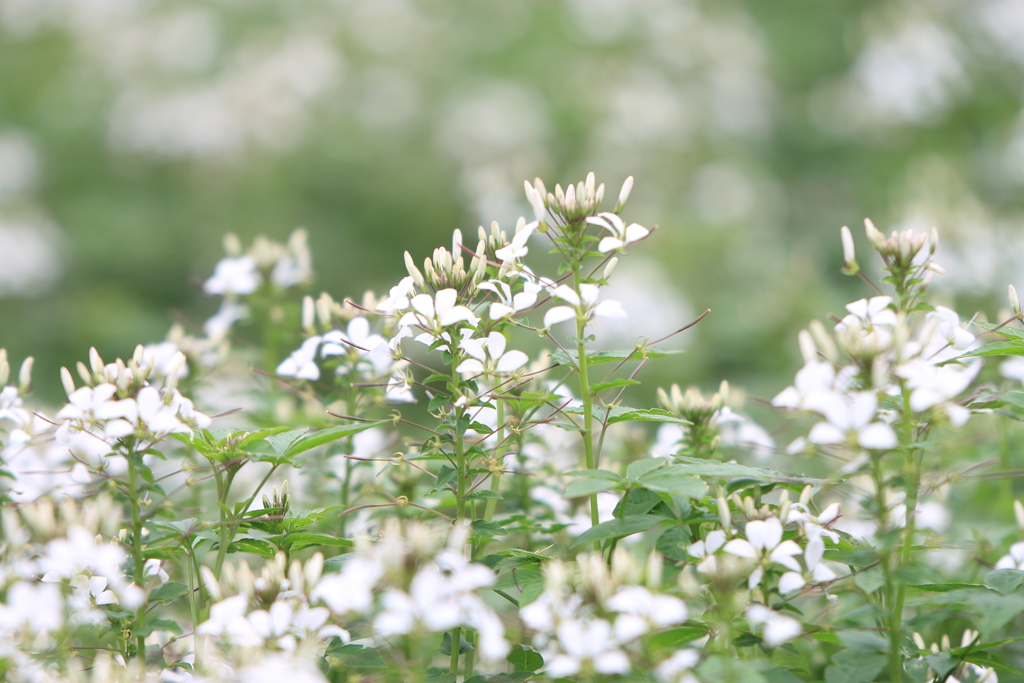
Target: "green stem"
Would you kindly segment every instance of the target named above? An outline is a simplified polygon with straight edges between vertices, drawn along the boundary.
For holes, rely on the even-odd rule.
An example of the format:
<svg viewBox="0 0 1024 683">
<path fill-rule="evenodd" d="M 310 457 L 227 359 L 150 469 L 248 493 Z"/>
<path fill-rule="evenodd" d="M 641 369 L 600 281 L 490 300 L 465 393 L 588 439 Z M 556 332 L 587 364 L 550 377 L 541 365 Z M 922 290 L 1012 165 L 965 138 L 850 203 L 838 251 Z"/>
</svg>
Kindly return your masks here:
<svg viewBox="0 0 1024 683">
<path fill-rule="evenodd" d="M 457 627 L 452 630 L 450 663 L 449 668 L 449 674 L 453 675 L 457 675 L 458 671 L 459 655 L 462 627 Z"/>
<path fill-rule="evenodd" d="M 464 680 L 468 680 L 473 677 L 475 665 L 475 647 L 467 651 L 464 664 Z M 476 641 L 476 632 L 471 629 L 467 629 L 467 634 L 466 641 L 472 646 L 474 646 Z"/>
<path fill-rule="evenodd" d="M 593 397 L 590 387 L 588 372 L 588 363 L 584 338 L 586 321 L 578 316 L 576 320 L 576 328 L 578 367 L 578 375 L 583 406 L 584 423 L 582 433 L 587 469 L 595 469 L 596 462 L 593 444 Z M 589 494 L 592 526 L 597 526 L 599 522 L 598 506 L 596 494 Z M 583 300 L 580 291 L 580 264 L 576 263 L 573 268 L 574 282 L 574 288 L 578 296 Z M 599 543 L 595 542 L 595 550 L 599 550 Z"/>
<path fill-rule="evenodd" d="M 341 494 L 341 501 L 342 509 L 348 510 L 350 503 L 350 489 L 353 465 L 351 458 L 345 458 L 345 472 Z M 357 399 L 357 391 L 355 386 L 350 383 L 349 388 L 348 404 L 346 408 L 348 414 L 354 416 L 359 416 L 356 405 Z M 339 535 L 344 538 L 346 529 L 347 516 L 343 515 L 340 518 L 340 524 Z M 348 448 L 348 455 L 355 455 L 354 435 L 347 438 Z"/>
<path fill-rule="evenodd" d="M 130 447 L 127 458 L 129 465 L 128 471 L 129 477 L 129 498 L 132 520 L 132 552 L 134 568 L 134 578 L 137 585 L 141 588 L 143 583 L 145 562 L 143 554 L 142 539 L 142 527 L 138 486 L 138 476 L 135 450 Z M 145 636 L 140 633 L 145 629 L 146 615 L 146 605 L 142 604 L 137 610 L 135 624 L 135 630 L 141 635 L 137 635 L 137 655 L 144 663 L 146 655 Z"/>
</svg>

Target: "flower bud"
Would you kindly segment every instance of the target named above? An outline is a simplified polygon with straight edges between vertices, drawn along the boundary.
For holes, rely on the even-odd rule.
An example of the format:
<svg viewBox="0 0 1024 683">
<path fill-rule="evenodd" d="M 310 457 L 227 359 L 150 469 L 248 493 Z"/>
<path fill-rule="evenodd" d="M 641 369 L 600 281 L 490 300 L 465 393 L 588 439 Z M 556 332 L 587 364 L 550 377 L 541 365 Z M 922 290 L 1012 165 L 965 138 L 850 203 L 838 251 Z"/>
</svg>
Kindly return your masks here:
<svg viewBox="0 0 1024 683">
<path fill-rule="evenodd" d="M 216 577 L 211 569 L 204 565 L 200 565 L 200 572 L 201 580 L 211 598 L 215 601 L 221 601 L 222 595 L 219 583 Z"/>
<path fill-rule="evenodd" d="M 838 361 L 838 351 L 834 341 L 820 321 L 816 320 L 812 320 L 809 325 L 808 329 L 819 351 L 830 361 L 834 363 Z"/>
<path fill-rule="evenodd" d="M 226 233 L 223 238 L 223 244 L 226 254 L 231 257 L 240 257 L 243 251 L 242 245 L 238 237 L 232 233 Z"/>
<path fill-rule="evenodd" d="M 79 361 L 76 365 L 76 369 L 80 377 L 87 386 L 93 386 L 94 379 L 88 368 L 83 362 Z"/>
<path fill-rule="evenodd" d="M 1021 315 L 1021 310 L 1019 298 L 1013 285 L 1009 285 L 1008 292 L 1011 309 L 1015 315 Z"/>
<path fill-rule="evenodd" d="M 807 330 L 801 330 L 798 335 L 799 348 L 805 364 L 809 364 L 818 360 L 817 350 L 811 335 Z"/>
<path fill-rule="evenodd" d="M 719 518 L 723 528 L 728 536 L 731 536 L 732 531 L 731 512 L 726 498 L 724 494 L 724 490 L 720 486 L 717 502 L 717 509 Z"/>
<path fill-rule="evenodd" d="M 1021 503 L 1021 501 L 1014 501 L 1014 510 L 1016 521 L 1018 525 L 1022 532 L 1024 532 L 1024 504 Z"/>
<path fill-rule="evenodd" d="M 169 366 L 165 386 L 169 398 L 176 388 L 179 375 L 187 360 L 186 355 L 179 350 L 173 357 Z"/>
<path fill-rule="evenodd" d="M 453 256 L 457 256 L 461 255 L 463 242 L 461 230 L 456 228 L 453 232 L 452 243 L 452 252 Z"/>
<path fill-rule="evenodd" d="M 930 232 L 929 249 L 930 255 L 934 255 L 936 251 L 939 242 L 939 238 L 937 228 L 933 227 Z"/>
<path fill-rule="evenodd" d="M 105 381 L 105 365 L 101 357 L 95 347 L 91 347 L 89 353 L 89 359 L 92 372 L 97 379 L 97 381 Z"/>
<path fill-rule="evenodd" d="M 864 220 L 866 235 L 868 240 L 876 250 L 882 251 L 886 246 L 886 240 L 884 235 L 878 230 L 870 219 L 866 218 Z"/>
<path fill-rule="evenodd" d="M 308 295 L 303 297 L 302 306 L 302 312 L 301 325 L 304 332 L 310 334 L 315 333 L 315 327 L 316 307 L 315 302 L 311 296 Z"/>
<path fill-rule="evenodd" d="M 618 257 L 612 257 L 609 261 L 604 270 L 602 275 L 603 279 L 607 280 L 611 275 L 617 265 L 618 261 Z"/>
<path fill-rule="evenodd" d="M 603 200 L 605 193 L 605 184 L 603 183 L 598 186 L 595 194 L 593 204 L 593 210 L 599 208 Z"/>
<path fill-rule="evenodd" d="M 7 360 L 6 349 L 0 349 L 0 387 L 6 386 L 9 379 L 10 368 Z"/>
<path fill-rule="evenodd" d="M 625 179 L 620 191 L 617 204 L 614 210 L 614 213 L 620 213 L 629 197 L 633 187 L 634 181 L 634 176 L 630 176 Z"/>
<path fill-rule="evenodd" d="M 810 503 L 813 492 L 813 487 L 809 484 L 804 487 L 801 493 L 799 500 L 800 504 L 806 507 Z"/>
<path fill-rule="evenodd" d="M 60 371 L 60 376 L 63 387 L 66 393 L 69 397 L 76 389 L 73 377 L 70 372 L 66 367 L 62 367 Z"/>
<path fill-rule="evenodd" d="M 409 274 L 417 285 L 422 289 L 425 289 L 426 287 L 423 275 L 416 266 L 409 252 L 405 251 L 404 255 L 406 268 Z M 429 270 L 429 266 L 425 266 L 428 270 Z M 427 262 L 429 264 L 429 258 Z"/>
<path fill-rule="evenodd" d="M 841 241 L 843 250 L 844 266 L 844 271 L 846 274 L 853 275 L 859 271 L 859 267 L 856 261 L 855 252 L 855 248 L 851 233 L 847 226 L 841 227 Z"/>
<path fill-rule="evenodd" d="M 19 393 L 23 395 L 29 393 L 31 386 L 31 374 L 34 363 L 34 359 L 32 356 L 25 358 L 20 368 L 19 375 Z"/>
<path fill-rule="evenodd" d="M 324 557 L 319 551 L 306 561 L 303 569 L 306 587 L 312 588 L 317 585 L 322 575 L 324 563 Z"/>
</svg>

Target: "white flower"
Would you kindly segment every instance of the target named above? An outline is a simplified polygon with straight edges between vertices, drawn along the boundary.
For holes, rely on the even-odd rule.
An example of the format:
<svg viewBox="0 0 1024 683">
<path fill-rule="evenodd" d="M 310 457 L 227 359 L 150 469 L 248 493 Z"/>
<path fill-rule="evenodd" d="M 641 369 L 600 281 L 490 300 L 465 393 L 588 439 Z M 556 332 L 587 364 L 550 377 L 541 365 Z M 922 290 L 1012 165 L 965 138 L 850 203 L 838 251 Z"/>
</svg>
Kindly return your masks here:
<svg viewBox="0 0 1024 683">
<path fill-rule="evenodd" d="M 248 604 L 248 599 L 243 595 L 236 595 L 211 605 L 210 618 L 199 625 L 197 632 L 201 635 L 209 635 L 223 637 L 229 640 L 232 644 L 244 647 L 258 647 L 264 644 L 265 639 L 252 623 L 245 617 Z"/>
<path fill-rule="evenodd" d="M 668 659 L 657 665 L 654 672 L 658 680 L 664 683 L 698 683 L 698 679 L 689 674 L 700 659 L 700 652 L 692 648 L 683 648 L 678 650 Z"/>
<path fill-rule="evenodd" d="M 165 403 L 164 399 L 155 388 L 148 386 L 141 389 L 136 398 L 138 410 L 138 431 L 152 439 L 161 439 L 172 433 L 191 433 L 191 429 L 179 419 L 179 410 L 177 405 Z"/>
<path fill-rule="evenodd" d="M 603 212 L 595 216 L 587 217 L 586 222 L 606 229 L 612 234 L 601 239 L 598 249 L 602 254 L 611 251 L 621 249 L 630 244 L 641 240 L 651 233 L 648 229 L 634 222 L 627 227 L 617 214 L 609 212 Z"/>
<path fill-rule="evenodd" d="M 369 320 L 362 316 L 351 319 L 344 332 L 333 330 L 323 335 L 322 341 L 321 356 L 325 358 L 333 356 L 347 356 L 357 359 L 368 359 L 377 374 L 383 374 L 392 366 L 393 360 L 387 348 L 387 341 L 381 336 L 371 332 Z M 344 366 L 338 366 L 337 374 L 346 374 L 350 368 Z"/>
<path fill-rule="evenodd" d="M 138 418 L 138 407 L 132 399 L 113 400 L 118 388 L 112 384 L 104 383 L 93 387 L 82 387 L 74 391 L 69 397 L 69 402 L 57 414 L 57 418 L 64 421 L 57 433 L 58 442 L 67 444 L 71 431 L 81 431 L 95 434 L 111 444 L 135 432 L 134 425 Z"/>
<path fill-rule="evenodd" d="M 385 392 L 385 397 L 388 402 L 397 403 L 416 403 L 416 398 L 412 391 L 412 379 L 401 373 L 391 377 L 388 382 Z"/>
<path fill-rule="evenodd" d="M 563 621 L 556 630 L 558 642 L 564 652 L 550 659 L 543 670 L 550 677 L 555 678 L 574 675 L 582 671 L 586 663 L 590 663 L 594 672 L 604 674 L 627 673 L 631 670 L 628 657 L 618 646 L 612 635 L 611 625 L 604 619 L 596 618 L 584 621 L 574 619 Z"/>
<path fill-rule="evenodd" d="M 717 572 L 717 565 L 715 554 L 726 542 L 726 533 L 721 530 L 714 530 L 707 533 L 705 539 L 696 542 L 687 547 L 687 554 L 697 560 L 698 564 L 695 570 L 703 574 L 712 575 Z"/>
<path fill-rule="evenodd" d="M 772 406 L 793 409 L 809 409 L 809 405 L 813 404 L 814 397 L 832 391 L 837 376 L 831 363 L 816 361 L 810 361 L 796 375 L 794 385 L 783 390 L 772 401 Z"/>
<path fill-rule="evenodd" d="M 456 368 L 457 372 L 476 375 L 487 373 L 510 373 L 522 367 L 529 361 L 529 357 L 523 352 L 518 350 L 505 351 L 507 341 L 503 334 L 493 331 L 486 338 L 466 339 L 462 340 L 459 345 L 471 358 L 466 359 Z"/>
<path fill-rule="evenodd" d="M 377 306 L 377 310 L 383 313 L 394 313 L 404 311 L 408 309 L 410 305 L 410 296 L 415 290 L 415 282 L 412 276 L 407 276 L 396 285 L 390 289 L 389 296 L 382 301 Z"/>
<path fill-rule="evenodd" d="M 995 565 L 995 569 L 1012 569 L 1024 571 L 1024 542 L 1019 542 L 1012 545 L 1009 550 L 1009 554 L 1001 558 Z"/>
<path fill-rule="evenodd" d="M 64 603 L 59 587 L 51 584 L 30 583 L 23 581 L 18 581 L 9 588 L 4 603 L 0 604 L 0 632 L 9 632 L 26 628 L 33 634 L 45 633 L 57 630 L 63 622 L 64 612 Z"/>
<path fill-rule="evenodd" d="M 475 327 L 479 320 L 467 306 L 457 305 L 458 292 L 454 289 L 449 288 L 438 291 L 433 298 L 427 294 L 416 295 L 411 300 L 411 305 L 414 310 L 407 313 L 401 318 L 399 325 L 406 330 L 413 325 L 422 329 L 426 332 L 416 338 L 420 341 L 429 344 L 434 340 L 440 338 L 444 328 L 461 323 L 467 323 Z"/>
<path fill-rule="evenodd" d="M 257 268 L 257 263 L 251 256 L 245 255 L 239 257 L 223 259 L 216 264 L 214 273 L 204 284 L 203 289 L 206 294 L 215 295 L 248 295 L 256 291 L 261 283 L 261 278 Z"/>
<path fill-rule="evenodd" d="M 835 580 L 837 576 L 834 571 L 822 562 L 824 551 L 824 540 L 819 536 L 809 540 L 804 553 L 804 561 L 807 572 L 813 583 L 825 583 Z M 806 585 L 805 576 L 798 572 L 792 571 L 784 574 L 780 578 L 778 588 L 780 593 L 785 594 L 801 589 Z"/>
<path fill-rule="evenodd" d="M 246 305 L 230 300 L 224 300 L 218 312 L 205 321 L 203 325 L 203 332 L 212 342 L 218 342 L 226 336 L 234 322 L 245 318 L 250 312 Z"/>
<path fill-rule="evenodd" d="M 322 336 L 312 336 L 305 340 L 298 349 L 293 352 L 276 367 L 276 373 L 281 376 L 292 377 L 316 381 L 320 376 L 320 369 L 316 362 L 317 351 L 322 341 Z"/>
<path fill-rule="evenodd" d="M 500 320 L 516 314 L 533 306 L 536 302 L 539 293 L 544 288 L 539 284 L 530 280 L 524 281 L 522 291 L 512 295 L 510 285 L 499 280 L 480 283 L 477 288 L 493 292 L 499 297 L 500 301 L 491 303 L 488 315 L 493 320 Z"/>
<path fill-rule="evenodd" d="M 897 322 L 896 313 L 889 307 L 892 302 L 892 298 L 887 296 L 879 296 L 869 299 L 863 299 L 850 303 L 846 307 L 850 314 L 834 327 L 837 332 L 842 332 L 856 322 L 865 330 L 870 331 L 876 326 L 894 326 Z"/>
<path fill-rule="evenodd" d="M 653 594 L 647 589 L 641 586 L 623 586 L 617 593 L 607 600 L 606 605 L 609 609 L 620 613 L 614 623 L 614 633 L 619 642 L 628 642 L 652 630 L 685 622 L 688 614 L 685 602 L 675 597 L 667 595 Z"/>
<path fill-rule="evenodd" d="M 828 421 L 815 424 L 808 437 L 811 442 L 822 444 L 844 443 L 848 438 L 861 447 L 868 449 L 888 449 L 896 447 L 897 441 L 895 433 L 889 425 L 882 422 L 871 422 L 876 415 L 878 402 L 876 393 L 869 391 L 846 394 L 831 392 L 816 396 L 812 409 L 824 416 Z"/>
<path fill-rule="evenodd" d="M 739 557 L 755 560 L 759 563 L 749 578 L 748 585 L 752 589 L 759 585 L 764 570 L 763 565 L 769 563 L 780 564 L 795 571 L 800 571 L 800 564 L 792 557 L 802 552 L 799 546 L 792 540 L 782 541 L 783 526 L 777 518 L 772 517 L 766 520 L 755 520 L 748 522 L 745 527 L 746 539 L 734 539 L 725 544 L 724 551 Z"/>
<path fill-rule="evenodd" d="M 763 624 L 762 635 L 763 641 L 768 647 L 773 648 L 800 636 L 803 632 L 803 627 L 796 619 L 776 613 L 764 605 L 754 604 L 748 608 L 746 615 L 751 625 Z"/>
<path fill-rule="evenodd" d="M 560 285 L 551 294 L 573 305 L 571 306 L 556 306 L 547 311 L 544 318 L 544 327 L 549 328 L 556 323 L 578 318 L 588 321 L 597 316 L 611 318 L 626 318 L 627 316 L 622 306 L 618 301 L 606 300 L 598 303 L 600 287 L 594 284 L 586 283 L 579 285 L 580 291 L 579 295 L 571 288 L 565 285 Z"/>
<path fill-rule="evenodd" d="M 500 259 L 505 263 L 510 263 L 527 255 L 529 250 L 526 244 L 529 238 L 538 227 L 538 223 L 532 222 L 519 229 L 509 244 L 495 252 L 496 257 Z"/>
<path fill-rule="evenodd" d="M 360 557 L 347 560 L 340 573 L 331 573 L 324 576 L 310 594 L 310 601 L 323 600 L 331 611 L 340 616 L 350 612 L 365 614 L 370 611 L 373 603 L 373 588 L 383 574 L 383 569 L 380 564 Z"/>
</svg>

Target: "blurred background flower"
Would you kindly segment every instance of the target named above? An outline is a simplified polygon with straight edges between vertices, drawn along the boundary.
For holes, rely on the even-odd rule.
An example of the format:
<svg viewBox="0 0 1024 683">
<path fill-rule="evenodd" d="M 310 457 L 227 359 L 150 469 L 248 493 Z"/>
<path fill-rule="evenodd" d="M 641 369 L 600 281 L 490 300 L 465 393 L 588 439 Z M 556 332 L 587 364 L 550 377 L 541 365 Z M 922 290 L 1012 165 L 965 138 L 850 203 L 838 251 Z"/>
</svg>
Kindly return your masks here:
<svg viewBox="0 0 1024 683">
<path fill-rule="evenodd" d="M 751 388 L 753 396 L 773 396 L 799 364 L 795 333 L 807 321 L 867 293 L 859 282 L 840 276 L 839 226 L 849 224 L 861 246 L 860 222 L 870 215 L 883 230 L 937 226 L 944 239 L 937 259 L 951 274 L 937 282 L 943 297 L 963 310 L 994 309 L 1007 283 L 1022 284 L 1024 152 L 1024 0 L 822 3 L 793 0 L 523 0 L 493 4 L 461 0 L 0 0 L 0 342 L 16 357 L 34 353 L 41 369 L 69 365 L 94 343 L 104 355 L 129 355 L 134 343 L 162 339 L 171 318 L 195 330 L 219 305 L 200 289 L 218 257 L 223 232 L 284 238 L 299 224 L 308 228 L 320 288 L 340 297 L 386 287 L 404 274 L 402 249 L 420 259 L 452 233 L 528 215 L 521 182 L 539 175 L 550 185 L 575 181 L 592 169 L 614 189 L 630 173 L 637 179 L 627 218 L 659 229 L 616 274 L 615 296 L 636 313 L 627 326 L 608 326 L 616 345 L 666 334 L 709 306 L 713 314 L 675 342 L 692 353 L 660 361 L 666 379 L 715 387 L 722 376 Z M 58 396 L 58 377 L 39 373 L 43 396 Z"/>
</svg>

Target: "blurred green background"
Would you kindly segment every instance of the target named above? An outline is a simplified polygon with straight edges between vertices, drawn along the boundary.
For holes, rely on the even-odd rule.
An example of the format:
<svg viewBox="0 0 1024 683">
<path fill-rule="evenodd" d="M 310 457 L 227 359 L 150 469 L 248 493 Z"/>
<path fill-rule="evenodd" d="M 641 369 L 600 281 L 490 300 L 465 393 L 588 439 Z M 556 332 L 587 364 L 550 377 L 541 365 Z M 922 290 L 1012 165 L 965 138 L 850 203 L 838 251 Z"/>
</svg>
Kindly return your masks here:
<svg viewBox="0 0 1024 683">
<path fill-rule="evenodd" d="M 995 316 L 1008 283 L 1022 284 L 1024 159 L 1024 0 L 748 1 L 610 0 L 0 0 L 0 342 L 15 358 L 35 354 L 39 391 L 52 401 L 60 395 L 57 368 L 83 358 L 93 344 L 106 356 L 129 354 L 135 343 L 160 340 L 173 319 L 196 329 L 218 306 L 197 287 L 221 256 L 221 234 L 287 236 L 296 225 L 308 227 L 320 289 L 339 298 L 387 288 L 403 275 L 402 250 L 423 259 L 458 227 L 470 235 L 494 219 L 509 228 L 527 210 L 521 181 L 541 175 L 550 187 L 596 172 L 614 197 L 625 175 L 637 177 L 626 218 L 661 229 L 619 265 L 616 294 L 635 314 L 617 347 L 644 333 L 656 338 L 709 306 L 712 316 L 677 341 L 691 352 L 660 367 L 658 381 L 714 387 L 724 377 L 770 399 L 800 363 L 794 335 L 806 322 L 870 292 L 861 282 L 840 275 L 839 226 L 850 225 L 866 257 L 861 221 L 869 215 L 882 230 L 939 227 L 943 242 L 937 261 L 950 273 L 935 282 L 941 298 L 968 316 L 980 308 Z"/>
</svg>

